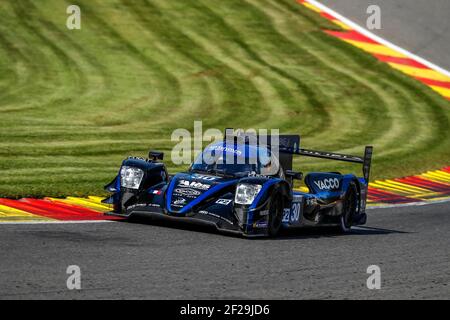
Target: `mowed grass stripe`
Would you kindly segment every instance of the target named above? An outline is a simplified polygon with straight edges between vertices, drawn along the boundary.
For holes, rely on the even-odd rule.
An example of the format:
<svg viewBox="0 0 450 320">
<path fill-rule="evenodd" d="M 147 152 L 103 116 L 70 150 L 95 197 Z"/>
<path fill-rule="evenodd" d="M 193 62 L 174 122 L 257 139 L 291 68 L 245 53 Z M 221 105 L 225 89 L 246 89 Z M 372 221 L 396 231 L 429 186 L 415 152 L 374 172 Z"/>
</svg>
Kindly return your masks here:
<svg viewBox="0 0 450 320">
<path fill-rule="evenodd" d="M 405 176 L 447 165 L 450 159 L 449 104 L 431 90 L 350 45 L 328 36 L 322 30 L 341 30 L 338 26 L 291 0 L 240 1 L 236 0 L 214 3 L 204 0 L 189 2 L 154 0 L 121 1 L 80 0 L 77 4 L 82 8 L 82 30 L 66 30 L 64 12 L 70 1 L 47 0 L 39 5 L 29 0 L 0 4 L 0 12 L 4 18 L 0 27 L 0 138 L 0 197 L 49 196 L 82 196 L 102 193 L 102 187 L 116 174 L 122 159 L 129 155 L 145 156 L 149 148 L 166 151 L 170 172 L 187 168 L 170 163 L 170 150 L 176 144 L 169 139 L 175 128 L 192 129 L 195 120 L 203 120 L 203 127 L 277 128 L 282 132 L 301 133 L 304 147 L 361 154 L 365 144 L 375 145 L 373 177 L 377 179 Z M 360 171 L 360 167 L 327 161 L 295 159 L 295 168 L 305 172 L 316 170 Z"/>
<path fill-rule="evenodd" d="M 244 98 L 244 94 L 251 94 L 248 99 L 261 102 L 262 98 L 249 82 L 240 80 L 240 75 L 232 69 L 224 67 L 222 62 L 213 55 L 204 55 L 204 49 L 187 34 L 185 29 L 180 24 L 174 25 L 170 17 L 163 17 L 161 9 L 146 1 L 137 1 L 142 5 L 138 6 L 134 3 L 130 8 L 140 23 L 141 29 L 147 33 L 151 33 L 152 39 L 167 38 L 161 45 L 165 55 L 173 56 L 173 60 L 181 64 L 177 69 L 184 84 L 188 87 L 193 81 L 203 83 L 211 93 L 209 97 L 200 91 L 198 97 L 190 96 L 185 99 L 175 115 L 185 119 L 188 111 L 191 117 L 194 115 L 199 118 L 207 115 L 214 114 L 219 122 L 225 122 L 225 118 L 232 116 L 233 105 L 238 101 Z M 191 101 L 199 97 L 203 98 L 200 104 L 190 108 Z M 173 122 L 181 119 L 173 119 Z"/>
</svg>

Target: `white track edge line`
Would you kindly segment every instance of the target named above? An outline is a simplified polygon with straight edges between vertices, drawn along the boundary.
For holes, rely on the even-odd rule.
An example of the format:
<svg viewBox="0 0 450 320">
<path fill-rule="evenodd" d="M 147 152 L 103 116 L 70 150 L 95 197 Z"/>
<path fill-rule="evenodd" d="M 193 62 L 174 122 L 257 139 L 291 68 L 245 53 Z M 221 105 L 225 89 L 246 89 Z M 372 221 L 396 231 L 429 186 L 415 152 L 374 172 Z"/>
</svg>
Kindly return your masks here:
<svg viewBox="0 0 450 320">
<path fill-rule="evenodd" d="M 365 210 L 380 209 L 396 208 L 401 207 L 419 206 L 423 206 L 436 204 L 450 202 L 450 198 L 448 199 L 437 200 L 433 201 L 434 200 L 423 202 L 416 202 L 401 204 L 394 204 L 390 205 L 390 204 L 374 206 L 368 206 Z"/>
<path fill-rule="evenodd" d="M 371 32 L 352 21 L 330 8 L 314 0 L 307 0 L 305 1 L 317 7 L 323 11 L 333 16 L 342 22 L 366 36 L 378 42 L 415 60 L 438 72 L 450 77 L 450 72 L 447 70 L 407 50 L 402 48 L 379 36 Z"/>
</svg>

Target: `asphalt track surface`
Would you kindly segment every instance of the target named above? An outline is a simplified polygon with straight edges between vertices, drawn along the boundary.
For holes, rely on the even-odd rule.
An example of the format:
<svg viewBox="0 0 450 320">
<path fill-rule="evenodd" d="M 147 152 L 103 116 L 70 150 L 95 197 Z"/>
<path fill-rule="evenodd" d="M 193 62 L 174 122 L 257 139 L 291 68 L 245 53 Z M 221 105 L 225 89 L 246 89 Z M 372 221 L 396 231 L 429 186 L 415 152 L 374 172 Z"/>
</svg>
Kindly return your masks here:
<svg viewBox="0 0 450 320">
<path fill-rule="evenodd" d="M 450 299 L 450 219 L 448 203 L 390 209 L 375 209 L 370 211 L 368 228 L 359 228 L 348 235 L 341 235 L 329 229 L 311 229 L 282 235 L 279 239 L 260 239 L 250 240 L 218 234 L 208 229 L 178 225 L 121 222 L 85 224 L 0 225 L 1 254 L 0 299 L 82 299 L 86 298 L 115 299 L 125 298 L 168 299 L 312 299 L 351 298 L 360 299 L 427 298 Z M 81 270 L 81 291 L 69 291 L 66 286 L 66 270 L 69 265 L 78 265 Z M 366 286 L 368 265 L 378 265 L 381 269 L 381 290 L 369 290 Z"/>
<path fill-rule="evenodd" d="M 317 0 L 321 3 L 327 6 L 365 28 L 368 15 L 366 12 L 369 5 L 378 5 L 381 10 L 381 30 L 370 30 L 375 34 L 447 70 L 450 70 L 450 20 L 448 17 L 450 10 L 450 1 L 446 0 Z"/>
<path fill-rule="evenodd" d="M 90 298 L 113 299 L 123 298 L 132 299 L 247 299 L 312 299 L 319 298 L 392 299 L 396 298 L 417 299 L 450 299 L 450 202 L 423 206 L 370 210 L 367 228 L 360 228 L 348 235 L 340 235 L 329 229 L 312 229 L 286 234 L 277 239 L 251 240 L 221 235 L 207 229 L 182 225 L 169 225 L 149 222 L 131 223 L 124 222 L 73 224 L 0 225 L 0 299 L 81 299 Z M 394 1 L 366 0 L 330 0 L 323 2 L 352 20 L 364 24 L 367 5 L 380 3 L 383 11 L 383 29 L 377 34 L 445 68 L 450 69 L 448 32 L 450 4 L 447 0 L 418 1 L 398 0 Z M 78 265 L 81 269 L 81 290 L 69 291 L 66 286 L 68 265 Z M 366 286 L 368 265 L 378 265 L 381 269 L 381 290 L 369 290 Z"/>
</svg>

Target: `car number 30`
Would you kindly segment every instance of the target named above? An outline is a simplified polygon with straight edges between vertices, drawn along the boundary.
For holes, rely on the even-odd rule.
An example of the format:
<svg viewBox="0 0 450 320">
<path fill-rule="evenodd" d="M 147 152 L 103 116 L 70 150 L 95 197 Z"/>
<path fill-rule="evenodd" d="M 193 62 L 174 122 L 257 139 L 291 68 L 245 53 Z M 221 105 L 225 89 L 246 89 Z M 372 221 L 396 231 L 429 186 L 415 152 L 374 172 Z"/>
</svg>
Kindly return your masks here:
<svg viewBox="0 0 450 320">
<path fill-rule="evenodd" d="M 290 211 L 289 209 L 285 209 L 284 211 L 283 218 L 283 222 L 299 223 L 301 216 L 301 202 L 293 202 Z"/>
</svg>

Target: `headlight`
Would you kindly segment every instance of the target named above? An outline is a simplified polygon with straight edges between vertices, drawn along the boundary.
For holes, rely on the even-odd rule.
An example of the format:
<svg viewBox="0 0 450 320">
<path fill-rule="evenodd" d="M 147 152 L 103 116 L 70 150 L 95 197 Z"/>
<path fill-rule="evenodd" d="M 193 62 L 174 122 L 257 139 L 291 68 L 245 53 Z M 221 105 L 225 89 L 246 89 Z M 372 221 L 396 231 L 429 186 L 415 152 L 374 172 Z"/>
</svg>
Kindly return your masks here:
<svg viewBox="0 0 450 320">
<path fill-rule="evenodd" d="M 245 184 L 239 184 L 237 187 L 235 197 L 235 203 L 239 204 L 248 205 L 252 203 L 260 191 L 262 187 L 261 185 Z"/>
<path fill-rule="evenodd" d="M 121 169 L 120 173 L 121 179 L 121 186 L 126 188 L 137 189 L 138 189 L 143 178 L 144 174 L 143 170 L 133 167 L 123 166 Z"/>
</svg>

